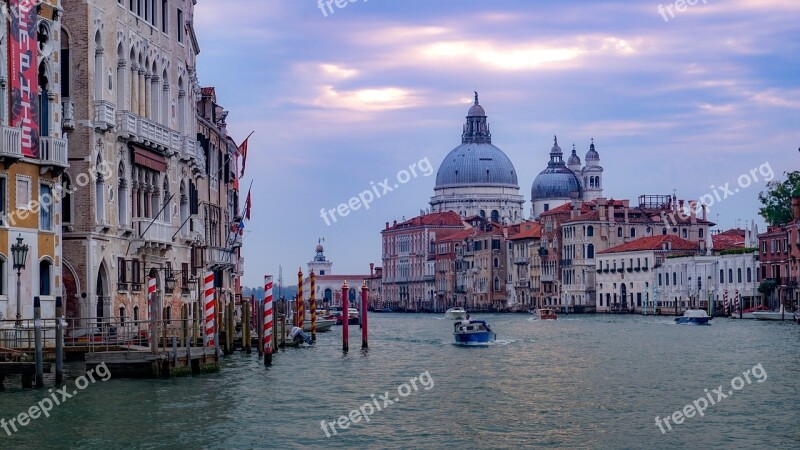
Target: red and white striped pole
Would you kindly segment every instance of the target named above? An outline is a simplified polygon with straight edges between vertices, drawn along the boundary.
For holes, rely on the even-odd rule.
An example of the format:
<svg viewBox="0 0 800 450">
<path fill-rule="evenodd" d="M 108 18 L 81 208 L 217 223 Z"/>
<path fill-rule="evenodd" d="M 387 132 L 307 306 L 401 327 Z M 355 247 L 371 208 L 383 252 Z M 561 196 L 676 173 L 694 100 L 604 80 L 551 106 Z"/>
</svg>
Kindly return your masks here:
<svg viewBox="0 0 800 450">
<path fill-rule="evenodd" d="M 273 310 L 273 283 L 272 276 L 265 275 L 264 279 L 265 285 L 265 295 L 263 309 L 263 330 L 264 362 L 265 366 L 270 366 L 272 363 L 272 358 Z"/>
<path fill-rule="evenodd" d="M 342 323 L 343 329 L 342 333 L 343 339 L 343 352 L 349 352 L 349 313 L 348 294 L 349 288 L 346 281 L 345 281 L 342 287 Z"/>
<path fill-rule="evenodd" d="M 154 332 L 153 324 L 155 317 L 153 309 L 153 304 L 157 286 L 155 277 L 148 277 L 147 280 L 148 285 L 147 296 L 147 309 L 148 331 L 148 335 L 151 342 L 151 348 L 155 353 L 157 346 L 154 341 L 159 337 Z"/>
<path fill-rule="evenodd" d="M 204 282 L 204 291 L 205 295 L 204 306 L 205 328 L 205 347 L 216 347 L 216 329 L 215 325 L 216 317 L 214 295 L 214 273 L 209 271 L 205 273 Z"/>
</svg>

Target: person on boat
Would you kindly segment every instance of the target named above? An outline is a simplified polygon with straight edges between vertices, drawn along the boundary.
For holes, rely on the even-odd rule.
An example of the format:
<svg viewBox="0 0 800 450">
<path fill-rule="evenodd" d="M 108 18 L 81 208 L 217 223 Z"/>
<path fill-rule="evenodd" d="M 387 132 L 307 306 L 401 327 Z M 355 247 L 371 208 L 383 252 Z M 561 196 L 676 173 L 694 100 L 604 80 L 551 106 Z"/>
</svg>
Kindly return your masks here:
<svg viewBox="0 0 800 450">
<path fill-rule="evenodd" d="M 470 319 L 470 315 L 468 314 L 466 314 L 466 320 L 469 321 Z"/>
</svg>

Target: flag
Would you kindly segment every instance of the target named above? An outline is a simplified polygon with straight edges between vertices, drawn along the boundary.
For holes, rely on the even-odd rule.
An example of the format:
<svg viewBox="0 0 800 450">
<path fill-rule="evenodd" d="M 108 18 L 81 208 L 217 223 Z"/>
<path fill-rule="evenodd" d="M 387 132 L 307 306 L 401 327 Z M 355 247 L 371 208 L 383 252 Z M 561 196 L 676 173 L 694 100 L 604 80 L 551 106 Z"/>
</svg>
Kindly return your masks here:
<svg viewBox="0 0 800 450">
<path fill-rule="evenodd" d="M 244 217 L 246 220 L 250 220 L 251 206 L 252 206 L 251 197 L 251 193 L 249 190 L 246 198 L 245 207 Z"/>
<path fill-rule="evenodd" d="M 239 180 L 238 159 L 239 159 L 238 155 L 235 156 L 234 165 L 235 165 L 234 172 L 233 188 L 237 191 L 239 191 Z"/>
<path fill-rule="evenodd" d="M 240 177 L 243 177 L 245 172 L 246 163 L 249 137 L 253 135 L 252 131 L 251 133 L 242 143 L 238 148 L 238 154 L 242 156 L 242 166 L 241 170 Z"/>
</svg>

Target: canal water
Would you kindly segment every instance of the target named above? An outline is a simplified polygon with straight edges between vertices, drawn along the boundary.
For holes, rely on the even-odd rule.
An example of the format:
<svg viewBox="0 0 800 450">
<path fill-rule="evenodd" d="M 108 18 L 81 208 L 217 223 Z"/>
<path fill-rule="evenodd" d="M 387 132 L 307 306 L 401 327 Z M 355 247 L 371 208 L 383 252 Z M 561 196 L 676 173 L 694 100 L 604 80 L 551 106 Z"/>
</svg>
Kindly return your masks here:
<svg viewBox="0 0 800 450">
<path fill-rule="evenodd" d="M 372 314 L 369 352 L 361 352 L 359 326 L 351 326 L 351 352 L 344 357 L 341 351 L 341 327 L 320 335 L 315 349 L 290 349 L 275 356 L 274 366 L 266 371 L 256 354 L 225 357 L 219 374 L 164 380 L 98 380 L 51 410 L 49 418 L 40 417 L 9 436 L 0 428 L 0 449 L 72 448 L 77 449 L 244 448 L 507 448 L 530 447 L 561 448 L 800 448 L 800 325 L 717 319 L 708 327 L 677 326 L 671 318 L 646 316 L 563 316 L 557 321 L 535 321 L 528 315 L 482 315 L 499 335 L 497 344 L 484 348 L 465 348 L 452 346 L 452 322 L 435 315 Z M 50 395 L 48 390 L 22 390 L 14 378 L 6 380 L 7 391 L 0 394 L 0 417 L 9 420 Z M 656 417 L 668 417 L 701 399 L 709 404 L 701 415 L 669 421 L 670 427 L 656 425 Z M 68 386 L 72 391 L 81 372 L 81 364 L 69 364 Z M 370 415 L 367 423 L 359 411 L 349 419 L 339 419 L 360 408 Z M 327 436 L 320 422 L 337 422 L 335 435 L 328 423 Z M 728 398 L 719 399 L 715 389 Z"/>
</svg>

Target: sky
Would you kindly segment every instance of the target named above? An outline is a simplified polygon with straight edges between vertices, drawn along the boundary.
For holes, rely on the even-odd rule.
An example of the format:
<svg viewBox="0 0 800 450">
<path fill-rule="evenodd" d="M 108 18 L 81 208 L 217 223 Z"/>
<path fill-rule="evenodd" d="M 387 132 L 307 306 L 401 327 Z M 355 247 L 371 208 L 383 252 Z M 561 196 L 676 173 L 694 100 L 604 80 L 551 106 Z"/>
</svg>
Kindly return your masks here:
<svg viewBox="0 0 800 450">
<path fill-rule="evenodd" d="M 709 218 L 724 229 L 756 222 L 764 230 L 757 197 L 769 179 L 783 180 L 783 173 L 800 167 L 800 0 L 687 0 L 695 5 L 654 0 L 586 1 L 359 0 L 319 7 L 316 0 L 198 0 L 194 25 L 202 49 L 197 62 L 201 85 L 215 86 L 219 103 L 229 111 L 228 130 L 238 143 L 252 131 L 242 190 L 252 183 L 252 220 L 246 224 L 244 285 L 255 286 L 282 265 L 285 285 L 294 284 L 299 266 L 305 271 L 319 238 L 324 238 L 325 252 L 336 274 L 365 274 L 371 262 L 381 265 L 381 231 L 387 222 L 412 218 L 429 205 L 439 164 L 460 141 L 465 116 L 477 89 L 491 127 L 493 143 L 505 152 L 516 167 L 527 216 L 530 209 L 530 187 L 536 175 L 546 167 L 555 134 L 567 157 L 574 143 L 582 161 L 593 137 L 604 168 L 604 197 L 636 201 L 640 194 L 677 194 L 679 199 L 703 199 L 710 205 Z M 382 193 L 366 208 L 353 209 L 345 216 L 321 218 L 321 209 L 332 210 L 365 191 Z M 390 193 L 379 186 L 389 177 Z"/>
</svg>

